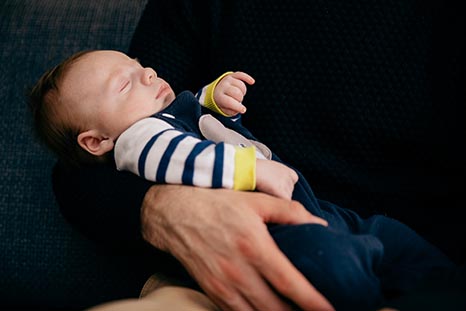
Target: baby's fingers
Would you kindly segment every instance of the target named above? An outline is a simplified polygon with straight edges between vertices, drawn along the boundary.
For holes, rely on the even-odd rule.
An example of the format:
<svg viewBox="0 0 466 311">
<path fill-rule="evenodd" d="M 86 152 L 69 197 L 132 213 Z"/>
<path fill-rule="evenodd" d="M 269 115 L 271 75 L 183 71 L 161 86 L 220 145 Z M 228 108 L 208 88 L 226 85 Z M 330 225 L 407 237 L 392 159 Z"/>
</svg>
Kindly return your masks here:
<svg viewBox="0 0 466 311">
<path fill-rule="evenodd" d="M 250 85 L 252 85 L 255 83 L 255 79 L 251 76 L 248 74 L 244 72 L 238 71 L 235 72 L 230 75 L 230 76 L 237 79 L 242 81 Z"/>
<path fill-rule="evenodd" d="M 219 102 L 221 102 L 222 103 L 221 108 L 224 113 L 228 115 L 234 115 L 238 113 L 242 114 L 246 112 L 246 108 L 240 101 L 233 97 L 227 94 L 223 94 L 219 95 Z"/>
</svg>

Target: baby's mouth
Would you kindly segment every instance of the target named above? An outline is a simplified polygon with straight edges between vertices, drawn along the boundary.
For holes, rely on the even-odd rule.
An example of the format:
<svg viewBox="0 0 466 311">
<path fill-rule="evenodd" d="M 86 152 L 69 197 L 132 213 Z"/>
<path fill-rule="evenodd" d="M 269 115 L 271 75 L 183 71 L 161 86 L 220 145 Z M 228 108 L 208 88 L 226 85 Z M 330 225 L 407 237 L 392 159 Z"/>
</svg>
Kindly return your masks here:
<svg viewBox="0 0 466 311">
<path fill-rule="evenodd" d="M 158 99 L 163 95 L 168 88 L 168 85 L 165 83 L 163 83 L 159 89 L 157 93 L 155 98 Z"/>
</svg>

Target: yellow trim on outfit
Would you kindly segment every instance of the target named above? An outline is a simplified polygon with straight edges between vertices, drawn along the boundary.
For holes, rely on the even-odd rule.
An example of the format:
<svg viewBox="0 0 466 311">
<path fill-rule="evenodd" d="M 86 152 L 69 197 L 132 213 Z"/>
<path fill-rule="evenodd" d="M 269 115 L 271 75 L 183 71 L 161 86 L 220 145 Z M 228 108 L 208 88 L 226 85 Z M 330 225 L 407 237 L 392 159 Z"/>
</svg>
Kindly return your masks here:
<svg viewBox="0 0 466 311">
<path fill-rule="evenodd" d="M 244 147 L 237 146 L 239 147 L 235 147 L 236 151 L 235 156 L 235 162 L 234 183 L 233 190 L 255 190 L 256 186 L 256 152 L 254 146 Z"/>
<path fill-rule="evenodd" d="M 243 147 L 239 146 L 235 146 L 235 163 L 233 185 L 233 189 L 246 191 L 251 190 L 255 190 L 256 186 L 256 151 L 255 146 Z M 226 76 L 232 73 L 232 71 L 227 71 L 207 86 L 203 106 L 225 117 L 231 117 L 226 114 L 219 108 L 214 99 L 214 90 L 218 83 Z"/>
<path fill-rule="evenodd" d="M 221 79 L 230 74 L 234 72 L 230 71 L 223 74 L 207 86 L 204 106 L 209 109 L 226 117 L 230 116 L 226 114 L 218 107 L 219 106 L 215 103 L 214 96 L 214 91 L 216 86 L 219 82 Z"/>
</svg>

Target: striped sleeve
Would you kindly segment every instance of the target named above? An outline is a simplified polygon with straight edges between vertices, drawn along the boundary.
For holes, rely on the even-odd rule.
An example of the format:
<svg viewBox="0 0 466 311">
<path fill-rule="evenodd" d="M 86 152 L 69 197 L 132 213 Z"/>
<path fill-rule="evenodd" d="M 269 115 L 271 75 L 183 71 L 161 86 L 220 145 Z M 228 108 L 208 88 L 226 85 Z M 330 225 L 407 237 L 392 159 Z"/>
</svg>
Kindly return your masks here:
<svg viewBox="0 0 466 311">
<path fill-rule="evenodd" d="M 165 121 L 155 118 L 148 118 L 137 122 L 120 135 L 116 143 L 114 152 L 117 169 L 129 171 L 143 178 L 160 183 L 192 185 L 202 187 L 235 189 L 242 190 L 253 190 L 255 186 L 255 156 L 253 146 L 251 154 L 251 147 L 243 148 L 224 143 L 217 143 L 207 140 L 201 140 L 189 134 L 175 129 Z"/>
</svg>

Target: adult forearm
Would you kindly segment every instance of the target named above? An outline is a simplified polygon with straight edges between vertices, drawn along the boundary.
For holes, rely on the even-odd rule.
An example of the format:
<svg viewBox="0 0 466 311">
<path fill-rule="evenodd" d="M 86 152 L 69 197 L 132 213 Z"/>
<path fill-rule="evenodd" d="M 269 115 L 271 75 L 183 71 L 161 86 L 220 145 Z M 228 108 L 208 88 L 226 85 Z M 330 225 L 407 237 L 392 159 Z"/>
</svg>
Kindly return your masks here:
<svg viewBox="0 0 466 311">
<path fill-rule="evenodd" d="M 171 208 L 171 206 L 176 205 L 179 198 L 181 201 L 185 200 L 186 192 L 188 188 L 183 186 L 173 185 L 156 185 L 158 186 L 153 186 L 147 191 L 142 204 L 141 213 L 141 232 L 144 239 L 152 245 L 160 250 L 169 251 L 168 243 L 169 239 L 168 232 L 171 232 L 170 223 L 172 222 L 176 222 L 178 217 L 175 208 Z M 171 213 L 174 218 L 170 217 Z"/>
</svg>

